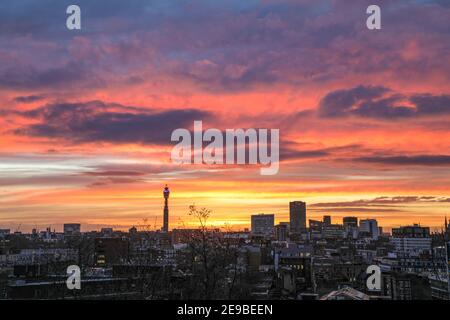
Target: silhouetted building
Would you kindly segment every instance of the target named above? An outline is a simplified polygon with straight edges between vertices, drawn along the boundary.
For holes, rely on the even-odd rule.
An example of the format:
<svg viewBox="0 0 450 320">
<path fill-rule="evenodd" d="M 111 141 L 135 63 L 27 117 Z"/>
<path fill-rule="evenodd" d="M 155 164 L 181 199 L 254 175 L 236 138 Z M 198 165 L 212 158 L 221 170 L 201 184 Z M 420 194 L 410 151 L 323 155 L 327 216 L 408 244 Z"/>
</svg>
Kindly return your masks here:
<svg viewBox="0 0 450 320">
<path fill-rule="evenodd" d="M 129 231 L 130 235 L 135 235 L 137 232 L 137 228 L 134 226 L 130 228 Z"/>
<path fill-rule="evenodd" d="M 392 231 L 392 236 L 396 238 L 426 238 L 430 237 L 430 228 L 428 227 L 422 227 L 417 224 L 412 225 L 414 226 L 404 226 L 397 228 L 393 228 Z"/>
<path fill-rule="evenodd" d="M 259 214 L 257 215 L 252 215 L 251 218 L 251 230 L 252 236 L 267 237 L 273 237 L 274 235 L 274 214 Z"/>
<path fill-rule="evenodd" d="M 389 296 L 393 300 L 427 300 L 431 299 L 431 289 L 429 281 L 426 277 L 422 277 L 418 275 L 403 273 L 390 272 L 392 273 L 382 273 L 382 291 L 384 296 Z"/>
<path fill-rule="evenodd" d="M 294 201 L 289 203 L 290 217 L 290 233 L 293 234 L 299 234 L 305 230 L 306 228 L 306 203 L 301 201 Z"/>
<path fill-rule="evenodd" d="M 4 237 L 10 234 L 10 229 L 0 229 L 0 237 Z"/>
<path fill-rule="evenodd" d="M 322 230 L 322 234 L 323 238 L 328 239 L 340 239 L 344 237 L 344 229 L 343 225 L 335 224 L 324 224 Z"/>
<path fill-rule="evenodd" d="M 444 230 L 444 236 L 446 241 L 450 240 L 450 227 L 447 220 L 447 216 L 445 217 Z"/>
<path fill-rule="evenodd" d="M 277 241 L 287 241 L 289 232 L 289 223 L 285 222 L 281 222 L 281 223 L 275 226 L 275 237 Z"/>
<path fill-rule="evenodd" d="M 344 228 L 349 227 L 358 227 L 358 218 L 356 217 L 345 217 L 344 216 L 343 221 Z"/>
<path fill-rule="evenodd" d="M 379 235 L 379 231 L 378 224 L 377 220 L 373 219 L 362 219 L 364 220 L 360 220 L 359 231 L 370 234 L 370 236 L 374 239 L 378 239 Z"/>
<path fill-rule="evenodd" d="M 323 223 L 322 221 L 309 219 L 309 227 L 311 231 L 315 231 L 320 232 L 322 231 Z"/>
<path fill-rule="evenodd" d="M 431 298 L 434 300 L 449 300 L 450 298 L 450 293 L 449 289 L 450 289 L 448 281 L 448 276 L 446 275 L 442 275 L 430 274 L 429 277 L 430 286 L 431 290 Z"/>
<path fill-rule="evenodd" d="M 348 238 L 351 238 L 356 239 L 358 236 L 358 218 L 356 217 L 344 217 L 343 219 L 343 223 L 344 229 Z"/>
<path fill-rule="evenodd" d="M 331 224 L 331 216 L 323 216 L 323 224 Z"/>
<path fill-rule="evenodd" d="M 396 252 L 402 254 L 402 256 L 415 256 L 417 257 L 425 253 L 427 254 L 431 252 L 432 244 L 432 239 L 430 236 L 430 231 L 428 227 L 421 227 L 416 224 L 412 226 L 406 226 L 392 229 L 392 237 L 390 240 L 395 247 Z"/>
<path fill-rule="evenodd" d="M 101 232 L 102 236 L 106 237 L 110 237 L 112 236 L 114 231 L 113 232 L 113 228 L 101 228 L 100 234 Z"/>
<path fill-rule="evenodd" d="M 321 239 L 322 237 L 323 222 L 322 221 L 309 219 L 309 229 L 310 239 Z"/>
<path fill-rule="evenodd" d="M 331 216 L 329 215 L 324 215 L 323 218 L 323 224 L 326 225 L 330 225 L 332 223 Z"/>
<path fill-rule="evenodd" d="M 312 274 L 312 246 L 303 246 L 291 244 L 288 247 L 276 249 L 274 255 L 274 267 L 277 274 L 277 287 L 281 289 L 286 294 L 293 297 L 297 297 L 299 294 L 313 291 Z"/>
<path fill-rule="evenodd" d="M 71 223 L 69 224 L 64 224 L 63 227 L 64 235 L 72 235 L 79 234 L 81 230 L 81 225 L 78 223 Z"/>
</svg>

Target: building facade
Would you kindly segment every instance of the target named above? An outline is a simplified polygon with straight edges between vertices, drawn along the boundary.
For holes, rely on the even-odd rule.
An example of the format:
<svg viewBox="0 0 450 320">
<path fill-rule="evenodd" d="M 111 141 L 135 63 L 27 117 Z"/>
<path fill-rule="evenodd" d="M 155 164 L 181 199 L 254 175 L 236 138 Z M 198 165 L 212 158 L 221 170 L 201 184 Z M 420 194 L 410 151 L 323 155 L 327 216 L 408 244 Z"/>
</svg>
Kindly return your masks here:
<svg viewBox="0 0 450 320">
<path fill-rule="evenodd" d="M 274 214 L 258 214 L 256 215 L 252 215 L 251 218 L 251 230 L 252 236 L 261 237 L 273 237 L 274 235 Z"/>
<path fill-rule="evenodd" d="M 290 230 L 291 234 L 299 234 L 306 230 L 306 203 L 301 201 L 294 201 L 289 203 L 290 223 Z"/>
</svg>

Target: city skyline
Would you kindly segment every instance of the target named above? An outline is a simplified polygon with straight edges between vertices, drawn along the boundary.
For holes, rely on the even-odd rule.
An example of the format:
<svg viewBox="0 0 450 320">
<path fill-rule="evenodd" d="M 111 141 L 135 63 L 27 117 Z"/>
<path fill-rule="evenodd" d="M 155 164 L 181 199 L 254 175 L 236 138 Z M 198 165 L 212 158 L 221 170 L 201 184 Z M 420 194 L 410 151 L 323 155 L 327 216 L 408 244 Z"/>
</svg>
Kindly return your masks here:
<svg viewBox="0 0 450 320">
<path fill-rule="evenodd" d="M 146 220 L 151 225 L 163 225 L 161 186 L 170 185 L 170 227 L 194 226 L 196 221 L 187 215 L 191 203 L 213 210 L 210 223 L 217 226 L 249 227 L 249 215 L 265 212 L 275 214 L 275 221 L 289 221 L 288 202 L 300 200 L 308 204 L 308 219 L 316 219 L 328 214 L 339 221 L 345 216 L 376 219 L 385 229 L 418 223 L 440 230 L 445 215 L 450 215 L 450 114 L 449 5 L 441 0 L 407 1 L 401 4 L 383 1 L 382 30 L 368 30 L 366 25 L 368 1 L 240 1 L 197 1 L 190 4 L 179 1 L 134 1 L 130 3 L 112 1 L 107 5 L 80 0 L 83 18 L 82 30 L 67 30 L 66 25 L 66 4 L 43 0 L 38 6 L 28 1 L 3 1 L 0 6 L 0 228 L 29 231 L 36 226 L 41 229 L 78 221 L 87 230 L 112 227 L 125 230 Z M 193 121 L 202 121 L 204 128 L 280 128 L 280 167 L 277 175 L 261 177 L 258 165 L 176 165 L 170 161 L 171 132 L 178 128 L 192 129 Z"/>
<path fill-rule="evenodd" d="M 361 223 L 365 221 L 375 221 L 378 227 L 382 228 L 384 232 L 391 232 L 391 229 L 407 226 L 416 225 L 421 225 L 421 223 L 409 222 L 403 225 L 388 227 L 379 224 L 377 219 L 367 216 L 363 216 L 345 214 L 341 216 L 337 216 L 328 214 L 320 216 L 309 216 L 306 202 L 296 200 L 289 202 L 289 213 L 286 219 L 281 218 L 273 213 L 264 212 L 249 214 L 248 221 L 244 226 L 239 226 L 226 223 L 222 225 L 207 222 L 205 226 L 209 228 L 219 228 L 225 231 L 245 231 L 254 233 L 254 219 L 261 219 L 266 220 L 268 217 L 275 233 L 275 225 L 286 224 L 290 225 L 290 233 L 297 236 L 308 228 L 311 228 L 311 220 L 315 222 L 322 221 L 326 224 L 336 224 L 346 226 L 347 223 L 354 224 L 358 227 L 364 229 Z M 154 231 L 169 232 L 175 229 L 187 229 L 200 227 L 199 223 L 190 224 L 182 223 L 169 228 L 170 221 L 168 200 L 170 192 L 167 183 L 163 190 L 163 195 L 164 201 L 163 212 L 160 217 L 156 215 L 153 223 L 148 218 L 144 218 L 136 224 L 126 226 L 108 225 L 100 225 L 96 228 L 84 228 L 83 232 L 99 231 L 101 229 L 115 229 L 115 231 L 128 231 L 134 227 L 139 231 Z M 74 225 L 80 228 L 83 224 L 79 222 L 74 222 L 64 221 L 57 232 L 66 232 L 66 226 L 70 231 Z M 447 229 L 447 215 L 440 226 L 435 227 L 431 226 L 431 231 L 438 233 Z M 19 223 L 15 229 L 11 230 L 0 225 L 0 230 L 9 230 L 12 232 L 21 232 L 26 230 L 21 229 L 22 223 Z M 44 226 L 46 230 L 51 230 L 56 231 L 56 227 L 51 225 Z M 29 232 L 41 231 L 36 224 Z M 162 219 L 162 224 L 158 224 L 158 218 Z"/>
</svg>

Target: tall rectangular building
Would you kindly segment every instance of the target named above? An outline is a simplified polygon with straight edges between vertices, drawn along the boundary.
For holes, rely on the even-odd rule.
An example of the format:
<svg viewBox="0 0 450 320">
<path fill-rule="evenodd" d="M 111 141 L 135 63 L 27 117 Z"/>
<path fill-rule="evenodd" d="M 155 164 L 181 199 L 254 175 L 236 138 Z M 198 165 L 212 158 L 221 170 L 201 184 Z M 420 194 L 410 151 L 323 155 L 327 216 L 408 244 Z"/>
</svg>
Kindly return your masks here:
<svg viewBox="0 0 450 320">
<path fill-rule="evenodd" d="M 377 220 L 373 219 L 362 219 L 364 220 L 360 220 L 359 229 L 360 233 L 361 232 L 369 233 L 373 239 L 378 239 L 379 233 L 378 223 Z"/>
<path fill-rule="evenodd" d="M 324 215 L 323 218 L 323 224 L 325 225 L 329 225 L 333 224 L 331 222 L 331 216 L 329 215 Z"/>
<path fill-rule="evenodd" d="M 275 226 L 275 239 L 278 241 L 286 241 L 288 240 L 289 228 L 289 223 L 287 222 L 280 222 L 279 224 Z"/>
<path fill-rule="evenodd" d="M 301 201 L 294 201 L 289 203 L 290 221 L 290 230 L 291 234 L 298 234 L 305 230 L 306 230 L 306 203 Z"/>
<path fill-rule="evenodd" d="M 344 228 L 349 228 L 349 227 L 353 228 L 357 228 L 358 226 L 358 218 L 356 217 L 345 217 L 344 216 L 343 221 Z"/>
<path fill-rule="evenodd" d="M 346 237 L 352 238 L 355 239 L 358 237 L 358 218 L 349 216 L 350 217 L 343 217 L 343 224 L 346 235 Z"/>
</svg>

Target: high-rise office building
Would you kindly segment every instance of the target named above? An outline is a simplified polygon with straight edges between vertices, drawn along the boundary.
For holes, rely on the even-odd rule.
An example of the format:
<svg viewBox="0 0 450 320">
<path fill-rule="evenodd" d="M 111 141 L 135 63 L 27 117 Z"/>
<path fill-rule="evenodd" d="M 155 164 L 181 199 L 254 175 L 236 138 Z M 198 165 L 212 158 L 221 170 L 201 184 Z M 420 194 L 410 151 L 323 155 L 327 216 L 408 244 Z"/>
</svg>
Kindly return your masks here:
<svg viewBox="0 0 450 320">
<path fill-rule="evenodd" d="M 170 193 L 170 191 L 167 185 L 166 185 L 163 192 L 164 200 L 164 207 L 163 226 L 162 231 L 164 232 L 168 232 L 169 230 L 169 214 L 168 201 Z"/>
<path fill-rule="evenodd" d="M 312 232 L 313 231 L 321 232 L 323 227 L 323 222 L 318 220 L 309 219 L 309 228 Z"/>
<path fill-rule="evenodd" d="M 294 201 L 289 203 L 290 221 L 290 230 L 291 234 L 299 234 L 306 229 L 306 203 L 301 201 Z"/>
<path fill-rule="evenodd" d="M 331 225 L 331 216 L 327 215 L 324 215 L 323 218 L 323 224 L 326 225 Z"/>
<path fill-rule="evenodd" d="M 399 253 L 418 256 L 423 252 L 431 252 L 432 246 L 432 239 L 430 235 L 430 227 L 422 227 L 416 224 L 410 226 L 405 226 L 397 228 L 392 228 L 392 234 L 391 243 L 395 246 L 395 250 Z"/>
<path fill-rule="evenodd" d="M 252 215 L 251 218 L 251 232 L 253 236 L 268 237 L 272 237 L 274 234 L 274 214 L 258 214 L 256 215 Z"/>
<path fill-rule="evenodd" d="M 359 230 L 360 232 L 369 233 L 373 239 L 378 239 L 379 234 L 379 230 L 377 220 L 373 219 L 362 219 L 364 220 L 360 220 Z"/>
<path fill-rule="evenodd" d="M 323 238 L 328 239 L 339 239 L 344 237 L 344 229 L 343 225 L 337 224 L 324 224 L 322 230 L 322 234 Z"/>
<path fill-rule="evenodd" d="M 343 218 L 343 222 L 344 228 L 346 228 L 350 227 L 354 228 L 358 227 L 358 218 L 356 217 L 345 217 Z"/>
<path fill-rule="evenodd" d="M 287 222 L 280 222 L 279 224 L 275 226 L 275 237 L 277 241 L 287 241 L 289 232 L 289 223 Z"/>
<path fill-rule="evenodd" d="M 430 228 L 428 227 L 422 227 L 417 224 L 415 224 L 411 226 L 404 226 L 397 228 L 393 228 L 392 231 L 392 237 L 399 238 L 429 238 L 430 236 Z"/>
<path fill-rule="evenodd" d="M 344 217 L 343 220 L 343 224 L 344 230 L 346 234 L 346 237 L 349 237 L 355 239 L 358 237 L 358 218 L 356 217 Z"/>
</svg>

